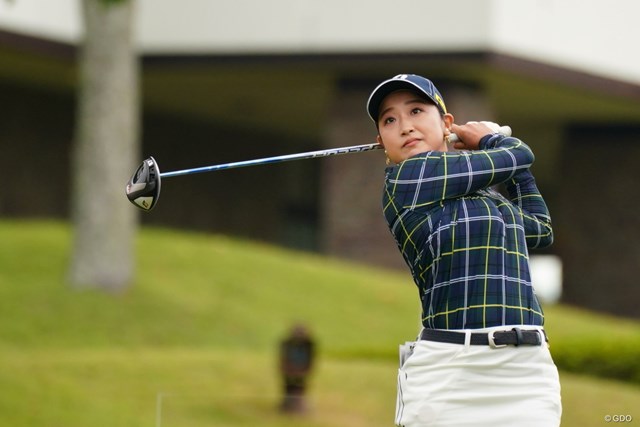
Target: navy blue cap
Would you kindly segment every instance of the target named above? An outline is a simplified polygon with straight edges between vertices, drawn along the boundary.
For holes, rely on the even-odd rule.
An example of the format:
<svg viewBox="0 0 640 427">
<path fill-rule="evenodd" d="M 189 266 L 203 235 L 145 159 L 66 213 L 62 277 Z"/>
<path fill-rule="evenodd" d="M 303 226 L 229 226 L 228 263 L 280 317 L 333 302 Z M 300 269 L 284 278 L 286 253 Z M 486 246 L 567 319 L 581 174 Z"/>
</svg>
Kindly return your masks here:
<svg viewBox="0 0 640 427">
<path fill-rule="evenodd" d="M 377 124 L 380 105 L 385 97 L 391 93 L 398 90 L 412 90 L 424 95 L 433 102 L 443 115 L 447 113 L 444 101 L 440 93 L 431 81 L 421 76 L 413 74 L 399 74 L 394 77 L 384 81 L 377 86 L 372 92 L 367 102 L 367 110 L 370 117 Z"/>
</svg>

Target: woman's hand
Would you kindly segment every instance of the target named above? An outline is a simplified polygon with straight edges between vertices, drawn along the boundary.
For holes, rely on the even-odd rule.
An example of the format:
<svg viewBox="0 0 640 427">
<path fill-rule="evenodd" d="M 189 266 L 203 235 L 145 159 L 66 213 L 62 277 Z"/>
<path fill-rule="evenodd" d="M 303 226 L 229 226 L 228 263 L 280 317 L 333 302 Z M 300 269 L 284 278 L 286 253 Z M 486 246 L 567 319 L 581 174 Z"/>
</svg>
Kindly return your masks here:
<svg viewBox="0 0 640 427">
<path fill-rule="evenodd" d="M 458 136 L 459 140 L 453 144 L 453 148 L 461 150 L 478 150 L 480 141 L 486 135 L 499 132 L 499 125 L 495 123 L 486 121 L 480 122 L 471 121 L 463 125 L 459 125 L 453 124 L 451 128 L 452 132 Z"/>
</svg>

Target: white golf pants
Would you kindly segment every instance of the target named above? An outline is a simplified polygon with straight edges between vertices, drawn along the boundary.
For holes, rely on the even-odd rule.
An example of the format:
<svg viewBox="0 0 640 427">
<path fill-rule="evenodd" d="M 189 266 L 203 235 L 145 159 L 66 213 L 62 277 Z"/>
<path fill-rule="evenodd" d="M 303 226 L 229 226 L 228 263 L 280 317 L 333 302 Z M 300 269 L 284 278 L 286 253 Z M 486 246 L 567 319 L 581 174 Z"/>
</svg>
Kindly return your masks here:
<svg viewBox="0 0 640 427">
<path fill-rule="evenodd" d="M 482 427 L 556 427 L 560 425 L 561 409 L 560 386 L 558 372 L 546 344 L 539 346 L 508 346 L 500 348 L 493 348 L 487 345 L 469 345 L 470 332 L 488 332 L 494 330 L 510 330 L 511 326 L 467 331 L 467 344 L 462 345 L 421 340 L 416 342 L 414 351 L 399 369 L 398 378 L 398 393 L 395 425 L 407 427 L 461 427 L 465 426 Z M 523 330 L 536 328 L 519 326 Z"/>
</svg>

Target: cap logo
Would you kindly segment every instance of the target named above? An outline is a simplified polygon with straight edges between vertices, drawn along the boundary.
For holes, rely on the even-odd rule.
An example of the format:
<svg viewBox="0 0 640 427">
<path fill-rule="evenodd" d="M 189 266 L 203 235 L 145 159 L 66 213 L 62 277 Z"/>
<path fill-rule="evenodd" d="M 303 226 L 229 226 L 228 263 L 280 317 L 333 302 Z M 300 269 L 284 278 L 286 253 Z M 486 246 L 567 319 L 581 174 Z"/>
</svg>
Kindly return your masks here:
<svg viewBox="0 0 640 427">
<path fill-rule="evenodd" d="M 367 104 L 367 109 L 370 117 L 374 122 L 378 122 L 376 117 L 379 113 L 379 108 L 383 98 L 393 90 L 404 89 L 416 90 L 430 99 L 443 114 L 448 113 L 443 99 L 433 83 L 429 80 L 423 77 L 413 74 L 400 74 L 379 84 L 370 95 Z"/>
<path fill-rule="evenodd" d="M 435 93 L 435 97 L 436 101 L 440 106 L 445 114 L 446 112 L 447 114 L 447 110 L 443 100 L 441 97 L 438 93 Z"/>
</svg>

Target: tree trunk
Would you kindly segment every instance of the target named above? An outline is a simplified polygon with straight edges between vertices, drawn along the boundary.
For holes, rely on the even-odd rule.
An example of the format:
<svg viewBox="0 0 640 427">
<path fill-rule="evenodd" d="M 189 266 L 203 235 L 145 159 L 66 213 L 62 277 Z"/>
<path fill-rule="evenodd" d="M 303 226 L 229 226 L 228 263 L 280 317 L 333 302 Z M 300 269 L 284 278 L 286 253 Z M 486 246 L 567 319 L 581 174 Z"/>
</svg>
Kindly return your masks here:
<svg viewBox="0 0 640 427">
<path fill-rule="evenodd" d="M 137 212 L 127 201 L 124 191 L 125 182 L 133 172 L 140 151 L 139 132 L 138 59 L 135 51 L 133 27 L 133 12 L 134 0 L 82 0 L 85 26 L 85 42 L 79 58 L 78 102 L 73 157 L 73 173 L 72 208 L 74 235 L 70 273 L 71 286 L 82 288 L 94 288 L 116 292 L 126 289 L 131 283 L 134 267 L 134 241 L 137 224 Z"/>
</svg>

